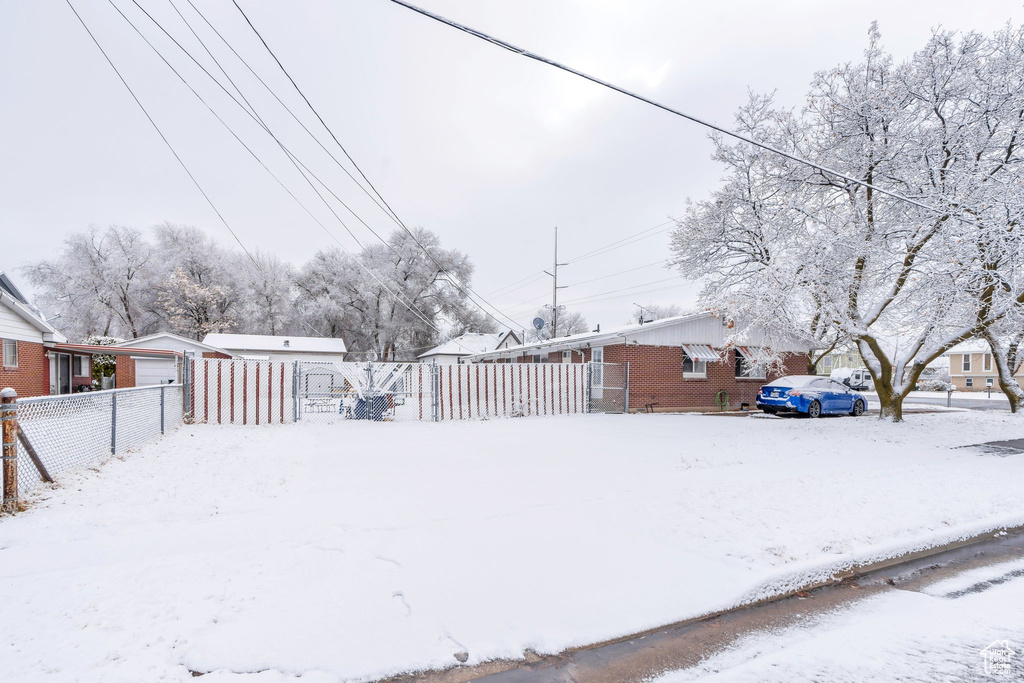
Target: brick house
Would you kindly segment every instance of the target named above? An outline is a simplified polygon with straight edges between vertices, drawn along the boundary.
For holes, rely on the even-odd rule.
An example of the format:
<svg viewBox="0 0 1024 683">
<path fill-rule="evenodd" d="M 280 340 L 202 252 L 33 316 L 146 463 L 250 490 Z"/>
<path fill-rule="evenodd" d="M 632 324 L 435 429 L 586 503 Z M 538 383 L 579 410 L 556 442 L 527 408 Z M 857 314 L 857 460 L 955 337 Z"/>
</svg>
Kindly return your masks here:
<svg viewBox="0 0 1024 683">
<path fill-rule="evenodd" d="M 0 345 L 2 349 L 2 363 L 0 367 L 0 387 L 12 387 L 22 397 L 71 393 L 92 387 L 92 353 L 84 348 L 67 343 L 67 338 L 45 321 L 43 315 L 33 306 L 5 273 L 0 272 Z"/>
<path fill-rule="evenodd" d="M 987 391 L 990 387 L 995 391 L 999 391 L 998 378 L 998 372 L 988 344 L 982 341 L 972 340 L 956 346 L 945 354 L 949 359 L 949 368 L 950 380 L 957 391 Z M 1014 375 L 1018 381 L 1024 384 L 1024 366 Z"/>
<path fill-rule="evenodd" d="M 476 354 L 469 357 L 470 362 L 526 363 L 566 363 L 599 362 L 607 365 L 596 370 L 592 380 L 592 395 L 597 399 L 627 375 L 615 369 L 628 367 L 628 407 L 631 412 L 649 407 L 658 412 L 704 411 L 717 409 L 717 402 L 724 399 L 730 408 L 739 408 L 745 403 L 752 408 L 759 386 L 781 375 L 807 373 L 807 349 L 795 343 L 784 349 L 782 371 L 768 366 L 769 352 L 755 344 L 728 344 L 729 328 L 723 321 L 708 312 L 674 317 L 602 331 L 595 331 Z"/>
</svg>

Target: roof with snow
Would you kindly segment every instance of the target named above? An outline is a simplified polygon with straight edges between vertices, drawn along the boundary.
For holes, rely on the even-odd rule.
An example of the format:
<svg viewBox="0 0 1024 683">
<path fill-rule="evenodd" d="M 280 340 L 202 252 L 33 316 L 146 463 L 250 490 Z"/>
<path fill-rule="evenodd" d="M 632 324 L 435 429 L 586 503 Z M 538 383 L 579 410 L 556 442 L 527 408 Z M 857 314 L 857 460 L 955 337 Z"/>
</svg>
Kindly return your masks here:
<svg viewBox="0 0 1024 683">
<path fill-rule="evenodd" d="M 423 358 L 442 355 L 465 356 L 495 350 L 511 332 L 500 332 L 498 333 L 467 333 L 452 339 L 421 354 L 417 357 Z"/>
<path fill-rule="evenodd" d="M 659 345 L 694 344 L 707 344 L 719 349 L 728 334 L 724 331 L 729 327 L 717 316 L 708 312 L 699 312 L 665 318 L 641 324 L 633 324 L 550 339 L 472 355 L 469 360 L 476 361 L 543 353 L 605 345 L 637 342 L 638 338 L 652 341 L 645 342 Z M 793 341 L 789 347 L 780 351 L 805 351 L 807 346 Z M 757 346 L 758 339 L 734 340 L 734 344 L 749 344 Z"/>
<path fill-rule="evenodd" d="M 164 348 L 158 344 L 179 344 L 179 348 L 194 347 L 204 348 L 208 351 L 230 355 L 225 349 L 191 339 L 169 332 L 160 332 L 133 339 L 127 340 L 111 345 L 116 347 L 149 348 Z"/>
<path fill-rule="evenodd" d="M 243 352 L 248 351 L 271 352 L 310 353 L 321 354 L 341 354 L 346 353 L 347 349 L 343 340 L 339 338 L 326 338 L 316 337 L 234 334 L 210 333 L 204 338 L 202 343 L 232 352 Z"/>
<path fill-rule="evenodd" d="M 990 348 L 988 342 L 982 339 L 970 339 L 955 346 L 942 355 L 971 353 L 990 353 Z"/>
<path fill-rule="evenodd" d="M 44 342 L 67 342 L 67 338 L 46 321 L 41 311 L 30 303 L 4 272 L 0 270 L 0 302 L 22 319 L 41 333 Z"/>
</svg>

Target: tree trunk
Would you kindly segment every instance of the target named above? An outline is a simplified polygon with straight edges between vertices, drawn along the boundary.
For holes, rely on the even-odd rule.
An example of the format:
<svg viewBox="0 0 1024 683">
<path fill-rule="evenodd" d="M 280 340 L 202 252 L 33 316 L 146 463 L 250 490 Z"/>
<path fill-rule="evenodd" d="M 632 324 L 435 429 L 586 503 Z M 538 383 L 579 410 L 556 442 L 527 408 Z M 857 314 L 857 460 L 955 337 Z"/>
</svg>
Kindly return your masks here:
<svg viewBox="0 0 1024 683">
<path fill-rule="evenodd" d="M 878 396 L 880 404 L 880 410 L 879 419 L 889 419 L 893 422 L 903 422 L 902 408 L 904 396 L 896 392 L 892 387 L 890 382 L 880 382 L 878 378 L 875 378 L 875 386 Z"/>
<path fill-rule="evenodd" d="M 989 345 L 998 373 L 998 380 L 1000 388 L 1009 400 L 1011 413 L 1018 413 L 1024 405 L 1024 392 L 1015 378 L 1005 350 L 991 333 L 986 333 L 985 338 Z"/>
</svg>

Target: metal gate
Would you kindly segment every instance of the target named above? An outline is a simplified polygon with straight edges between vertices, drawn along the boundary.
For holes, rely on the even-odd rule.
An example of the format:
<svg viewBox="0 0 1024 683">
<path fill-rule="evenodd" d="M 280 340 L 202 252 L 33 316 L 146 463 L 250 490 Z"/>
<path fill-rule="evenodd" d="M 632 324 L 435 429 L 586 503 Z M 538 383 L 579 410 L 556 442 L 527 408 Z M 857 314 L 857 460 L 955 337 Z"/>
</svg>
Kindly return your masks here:
<svg viewBox="0 0 1024 683">
<path fill-rule="evenodd" d="M 296 420 L 315 421 L 355 420 L 388 421 L 419 421 L 432 419 L 431 366 L 415 363 L 341 363 L 301 361 L 297 363 L 296 408 Z"/>
<path fill-rule="evenodd" d="M 629 411 L 629 364 L 602 363 L 592 362 L 589 366 L 588 380 L 587 384 L 589 412 L 596 413 L 624 413 Z"/>
</svg>

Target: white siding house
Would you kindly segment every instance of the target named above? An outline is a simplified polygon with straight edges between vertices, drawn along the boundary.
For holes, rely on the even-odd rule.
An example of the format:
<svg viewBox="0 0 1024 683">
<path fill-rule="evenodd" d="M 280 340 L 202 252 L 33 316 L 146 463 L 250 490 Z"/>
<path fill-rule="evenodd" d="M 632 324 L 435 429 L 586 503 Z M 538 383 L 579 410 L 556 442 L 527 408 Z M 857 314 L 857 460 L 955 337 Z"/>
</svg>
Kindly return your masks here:
<svg viewBox="0 0 1024 683">
<path fill-rule="evenodd" d="M 343 339 L 294 336 L 251 335 L 211 333 L 204 338 L 203 343 L 207 345 L 217 347 L 234 356 L 252 359 L 280 361 L 294 361 L 298 360 L 311 361 L 344 362 L 347 350 Z"/>
<path fill-rule="evenodd" d="M 418 360 L 422 363 L 453 364 L 464 362 L 467 357 L 473 354 L 508 348 L 520 344 L 521 340 L 512 331 L 496 333 L 467 333 L 437 346 L 418 356 Z"/>
<path fill-rule="evenodd" d="M 217 357 L 230 358 L 231 354 L 222 349 L 166 332 L 162 332 L 115 344 L 114 347 L 130 349 L 172 351 L 188 356 L 201 357 Z M 181 380 L 179 373 L 179 360 L 175 357 L 155 357 L 133 356 L 135 386 L 147 386 L 172 383 Z"/>
</svg>

